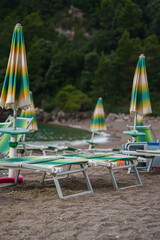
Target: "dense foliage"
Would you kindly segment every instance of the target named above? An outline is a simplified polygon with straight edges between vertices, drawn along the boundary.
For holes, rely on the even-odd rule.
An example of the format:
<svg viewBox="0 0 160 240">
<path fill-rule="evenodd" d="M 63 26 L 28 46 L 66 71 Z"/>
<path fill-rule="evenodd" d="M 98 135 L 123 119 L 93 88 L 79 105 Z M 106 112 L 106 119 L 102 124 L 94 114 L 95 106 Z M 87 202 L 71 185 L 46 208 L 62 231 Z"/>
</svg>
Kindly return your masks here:
<svg viewBox="0 0 160 240">
<path fill-rule="evenodd" d="M 2 87 L 6 69 L 10 47 L 13 29 L 16 23 L 19 22 L 23 25 L 23 29 L 26 48 L 30 83 L 30 88 L 33 92 L 35 105 L 50 110 L 58 106 L 65 111 L 81 111 L 91 109 L 96 104 L 98 97 L 102 97 L 106 113 L 111 112 L 129 112 L 129 107 L 133 78 L 138 58 L 141 53 L 145 54 L 151 101 L 154 114 L 160 114 L 160 97 L 158 90 L 160 87 L 160 33 L 159 29 L 160 21 L 160 0 L 149 0 L 145 1 L 139 0 L 40 0 L 0 0 L 0 66 L 0 87 Z"/>
</svg>

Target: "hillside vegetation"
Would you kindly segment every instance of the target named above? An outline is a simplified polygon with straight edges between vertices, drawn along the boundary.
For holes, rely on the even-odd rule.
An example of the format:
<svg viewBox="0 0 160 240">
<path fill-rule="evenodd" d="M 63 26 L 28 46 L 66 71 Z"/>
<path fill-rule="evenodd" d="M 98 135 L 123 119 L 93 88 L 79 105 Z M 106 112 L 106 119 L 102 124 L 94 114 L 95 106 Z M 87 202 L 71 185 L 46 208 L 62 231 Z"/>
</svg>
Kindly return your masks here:
<svg viewBox="0 0 160 240">
<path fill-rule="evenodd" d="M 141 53 L 145 53 L 150 95 L 154 115 L 160 115 L 160 96 L 159 92 L 160 86 L 160 32 L 159 28 L 160 22 L 160 0 L 48 0 L 0 0 L 0 88 L 2 88 L 4 78 L 9 54 L 12 35 L 14 26 L 19 22 L 22 23 L 26 48 L 29 76 L 30 88 L 33 92 L 35 105 L 49 111 L 58 106 L 65 112 L 84 111 L 92 109 L 95 105 L 98 97 L 102 97 L 106 113 L 111 112 L 129 112 L 129 107 L 133 78 L 138 58 Z"/>
</svg>

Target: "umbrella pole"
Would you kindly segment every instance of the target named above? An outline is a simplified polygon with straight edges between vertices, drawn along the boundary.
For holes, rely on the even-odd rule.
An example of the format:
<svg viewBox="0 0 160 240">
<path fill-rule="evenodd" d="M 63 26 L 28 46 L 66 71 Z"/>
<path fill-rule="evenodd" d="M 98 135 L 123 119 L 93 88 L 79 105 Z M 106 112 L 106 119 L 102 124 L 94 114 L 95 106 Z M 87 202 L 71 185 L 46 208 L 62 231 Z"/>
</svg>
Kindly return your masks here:
<svg viewBox="0 0 160 240">
<path fill-rule="evenodd" d="M 93 142 L 94 135 L 94 131 L 93 133 L 92 131 L 91 142 Z"/>
<path fill-rule="evenodd" d="M 16 124 L 17 112 L 18 111 L 14 110 L 14 117 L 13 124 L 13 128 L 16 129 Z"/>
<path fill-rule="evenodd" d="M 15 147 L 10 147 L 9 157 L 12 158 L 17 156 L 17 152 Z M 13 128 L 16 129 L 16 122 L 17 112 L 18 111 L 14 110 L 14 117 L 13 124 Z M 15 175 L 15 170 L 11 169 L 9 169 L 9 177 L 14 177 Z M 17 140 L 17 135 L 11 135 L 10 143 L 11 142 L 16 142 Z"/>
<path fill-rule="evenodd" d="M 135 111 L 134 122 L 134 129 L 132 130 L 136 131 L 136 127 L 137 117 L 137 113 Z"/>
<path fill-rule="evenodd" d="M 91 140 L 89 141 L 93 142 L 94 134 L 94 130 L 92 133 Z M 92 144 L 89 144 L 89 149 L 92 149 Z"/>
</svg>

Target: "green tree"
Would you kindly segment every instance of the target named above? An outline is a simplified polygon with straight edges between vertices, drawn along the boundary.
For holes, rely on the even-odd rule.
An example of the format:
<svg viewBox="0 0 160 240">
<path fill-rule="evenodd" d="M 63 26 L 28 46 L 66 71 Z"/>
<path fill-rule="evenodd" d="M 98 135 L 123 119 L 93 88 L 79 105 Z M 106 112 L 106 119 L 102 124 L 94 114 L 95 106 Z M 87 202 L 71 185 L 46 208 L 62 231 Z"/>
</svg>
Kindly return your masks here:
<svg viewBox="0 0 160 240">
<path fill-rule="evenodd" d="M 41 98 L 41 94 L 44 90 L 44 88 L 46 85 L 44 80 L 45 78 L 45 73 L 46 73 L 48 69 L 50 64 L 50 60 L 52 56 L 52 44 L 50 41 L 42 39 L 39 39 L 37 42 L 33 43 L 28 53 L 28 65 L 30 80 L 30 86 L 31 88 L 37 96 L 36 101 L 37 103 Z"/>
<path fill-rule="evenodd" d="M 91 52 L 90 52 L 85 55 L 84 64 L 85 69 L 88 70 L 93 73 L 96 69 L 98 64 L 99 58 L 99 56 L 97 52 L 95 51 Z"/>
<path fill-rule="evenodd" d="M 159 93 L 160 83 L 160 71 L 159 67 L 160 57 L 160 45 L 157 36 L 154 34 L 148 37 L 144 40 L 144 44 L 146 59 L 147 70 L 149 82 L 149 84 L 151 92 L 158 93 L 153 95 L 158 96 L 159 96 L 158 91 Z"/>
<path fill-rule="evenodd" d="M 138 7 L 139 6 L 131 1 L 133 0 L 127 0 L 125 3 L 125 4 L 121 11 L 120 18 L 119 26 L 118 30 L 122 33 L 125 31 L 128 31 L 131 35 L 131 37 L 143 36 L 143 30 L 144 24 L 142 14 L 142 10 Z"/>
<path fill-rule="evenodd" d="M 25 40 L 26 48 L 28 48 L 35 42 L 40 38 L 43 36 L 43 23 L 38 13 L 37 12 L 27 15 L 24 19 L 23 23 L 23 28 L 24 36 Z"/>
<path fill-rule="evenodd" d="M 72 49 L 71 53 L 68 49 L 63 49 L 53 56 L 51 63 L 45 77 L 45 81 L 48 88 L 49 93 L 53 95 L 54 96 L 60 89 L 62 87 L 68 84 L 78 85 L 78 79 L 79 79 L 84 62 L 84 54 L 77 49 Z"/>
<path fill-rule="evenodd" d="M 113 102 L 116 100 L 117 93 L 119 90 L 117 87 L 116 76 L 115 72 L 116 68 L 115 62 L 116 58 L 116 56 L 114 52 L 111 55 L 107 56 L 103 54 L 101 56 L 99 60 L 98 66 L 95 72 L 95 77 L 93 81 L 92 92 L 92 97 L 95 101 L 98 97 L 102 97 L 104 102 L 107 107 L 107 111 L 109 111 L 114 108 Z"/>
<path fill-rule="evenodd" d="M 79 40 L 84 39 L 84 35 L 83 30 L 76 25 L 74 29 L 74 40 Z"/>
<path fill-rule="evenodd" d="M 102 54 L 100 53 L 103 52 L 108 54 L 112 51 L 111 50 L 115 49 L 117 45 L 116 41 L 117 40 L 113 38 L 114 31 L 113 33 L 112 30 L 101 30 L 95 33 L 96 34 L 91 35 L 86 44 L 87 51 L 90 52 L 94 50 L 96 50 L 98 54 Z"/>
<path fill-rule="evenodd" d="M 84 70 L 84 71 L 81 72 L 81 75 L 79 83 L 79 89 L 85 93 L 88 93 L 89 95 L 89 91 L 90 92 L 93 79 L 93 74 L 89 71 Z"/>
<path fill-rule="evenodd" d="M 79 89 L 83 91 L 84 92 L 89 94 L 91 90 L 91 87 L 94 76 L 94 73 L 98 65 L 99 57 L 98 53 L 95 51 L 94 51 L 86 54 L 84 60 L 84 69 L 81 73 L 81 75 L 79 83 Z"/>
<path fill-rule="evenodd" d="M 100 5 L 99 11 L 100 19 L 100 24 L 103 28 L 108 29 L 110 29 L 112 25 L 112 22 L 114 14 L 114 4 L 113 0 L 101 0 Z"/>
<path fill-rule="evenodd" d="M 128 32 L 124 32 L 124 33 L 118 43 L 118 46 L 116 50 L 117 56 L 117 63 L 119 74 L 119 81 L 118 79 L 119 84 L 120 94 L 123 99 L 127 102 L 130 97 L 130 96 L 135 68 L 140 54 L 143 53 L 143 48 L 141 44 L 141 42 L 139 38 L 135 39 L 131 39 Z"/>
</svg>

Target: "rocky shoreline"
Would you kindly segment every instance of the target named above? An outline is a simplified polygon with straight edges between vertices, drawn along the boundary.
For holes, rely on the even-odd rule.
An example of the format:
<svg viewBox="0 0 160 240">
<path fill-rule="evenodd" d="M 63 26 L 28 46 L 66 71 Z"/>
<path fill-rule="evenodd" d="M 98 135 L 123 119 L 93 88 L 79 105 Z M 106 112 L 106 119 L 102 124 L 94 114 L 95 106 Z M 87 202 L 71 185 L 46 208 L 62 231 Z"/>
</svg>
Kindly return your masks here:
<svg viewBox="0 0 160 240">
<path fill-rule="evenodd" d="M 62 123 L 66 124 L 72 122 L 79 122 L 89 119 L 87 120 L 91 120 L 93 112 L 93 111 L 84 112 L 66 113 L 65 113 L 59 109 L 58 108 L 53 110 L 51 113 L 45 112 L 43 109 L 39 108 L 35 108 L 36 116 L 38 122 L 51 123 L 49 122 L 56 123 Z M 130 123 L 134 122 L 133 121 L 133 117 L 132 117 L 128 114 L 121 113 L 115 114 L 117 113 L 110 113 L 106 115 L 106 121 L 114 121 L 119 122 L 117 121 L 122 121 Z M 1 121 L 5 121 L 6 119 L 9 115 L 13 115 L 13 111 L 11 109 L 7 110 L 0 108 L 0 117 Z M 152 116 L 146 116 L 144 119 L 144 120 L 146 124 L 150 124 L 152 122 L 156 122 L 160 121 L 160 116 L 156 117 Z M 20 115 L 20 111 L 18 111 L 18 116 Z"/>
</svg>

